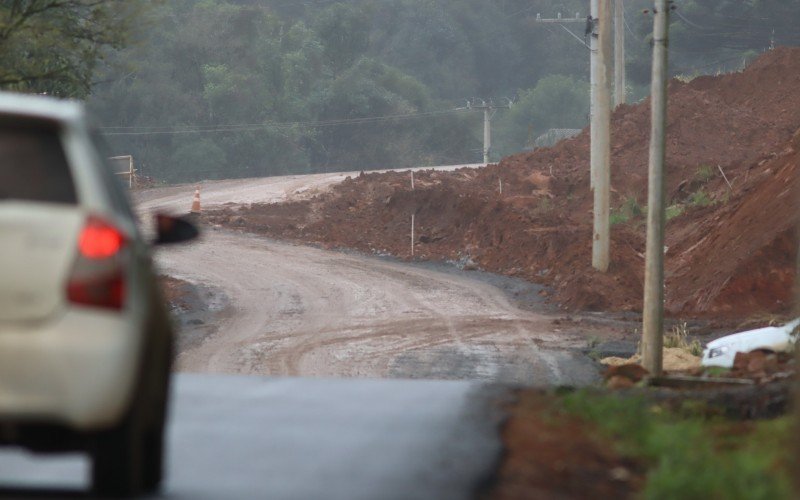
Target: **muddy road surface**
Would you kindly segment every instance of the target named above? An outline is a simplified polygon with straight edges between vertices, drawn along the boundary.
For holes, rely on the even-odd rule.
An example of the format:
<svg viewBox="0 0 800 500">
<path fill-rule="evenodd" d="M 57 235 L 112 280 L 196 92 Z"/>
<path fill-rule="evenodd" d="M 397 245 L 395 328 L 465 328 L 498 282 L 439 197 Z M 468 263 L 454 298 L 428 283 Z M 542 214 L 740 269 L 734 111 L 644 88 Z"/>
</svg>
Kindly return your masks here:
<svg viewBox="0 0 800 500">
<path fill-rule="evenodd" d="M 468 272 L 447 272 L 378 258 L 295 245 L 207 226 L 200 242 L 161 250 L 156 257 L 162 272 L 202 287 L 215 299 L 204 305 L 208 310 L 204 318 L 183 326 L 177 365 L 180 371 L 282 376 L 469 379 L 531 384 L 587 384 L 598 375 L 593 363 L 574 349 L 585 344 L 580 332 L 554 331 L 553 316 L 543 311 L 517 308 L 506 291 Z M 346 173 L 202 183 L 203 206 L 286 200 L 306 196 L 343 179 Z M 187 212 L 194 185 L 148 190 L 136 194 L 139 210 L 145 216 L 156 211 Z"/>
</svg>

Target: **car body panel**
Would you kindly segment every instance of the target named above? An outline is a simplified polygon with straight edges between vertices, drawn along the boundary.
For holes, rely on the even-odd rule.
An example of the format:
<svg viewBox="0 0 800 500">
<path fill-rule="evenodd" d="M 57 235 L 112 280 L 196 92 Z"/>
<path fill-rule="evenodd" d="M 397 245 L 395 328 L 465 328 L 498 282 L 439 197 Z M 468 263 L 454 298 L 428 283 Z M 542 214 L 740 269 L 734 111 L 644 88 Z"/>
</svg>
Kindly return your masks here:
<svg viewBox="0 0 800 500">
<path fill-rule="evenodd" d="M 85 220 L 84 212 L 78 207 L 61 205 L 12 201 L 0 203 L 0 274 L 3 278 L 0 282 L 0 335 L 5 322 L 38 321 L 63 309 L 66 282 L 75 257 L 75 252 L 64 251 L 65 247 L 77 249 L 77 236 Z"/>
<path fill-rule="evenodd" d="M 777 352 L 783 352 L 791 350 L 794 346 L 793 330 L 800 324 L 800 317 L 782 326 L 771 326 L 737 333 L 720 338 L 708 343 L 703 353 L 702 366 L 716 366 L 729 368 L 733 366 L 736 352 L 749 352 L 762 349 Z"/>
<path fill-rule="evenodd" d="M 64 424 L 79 430 L 107 427 L 119 419 L 129 403 L 142 347 L 139 324 L 129 324 L 127 318 L 114 313 L 98 311 L 92 308 L 71 307 L 57 318 L 40 325 L 19 325 L 15 328 L 5 325 L 0 333 L 0 420 L 31 421 Z"/>
<path fill-rule="evenodd" d="M 0 93 L 0 124 L 11 131 L 19 124 L 57 133 L 71 175 L 77 201 L 73 204 L 21 201 L 8 196 L 0 200 L 0 293 L 0 423 L 14 425 L 35 423 L 64 425 L 76 431 L 100 430 L 116 424 L 129 408 L 142 373 L 144 350 L 155 335 L 172 336 L 166 321 L 152 317 L 162 310 L 154 305 L 159 300 L 151 267 L 149 247 L 141 237 L 127 199 L 94 143 L 81 105 L 73 102 L 40 97 Z M 89 217 L 96 217 L 112 225 L 125 236 L 126 242 L 120 266 L 125 279 L 123 308 L 117 310 L 69 303 L 65 288 L 78 254 L 78 237 Z"/>
</svg>

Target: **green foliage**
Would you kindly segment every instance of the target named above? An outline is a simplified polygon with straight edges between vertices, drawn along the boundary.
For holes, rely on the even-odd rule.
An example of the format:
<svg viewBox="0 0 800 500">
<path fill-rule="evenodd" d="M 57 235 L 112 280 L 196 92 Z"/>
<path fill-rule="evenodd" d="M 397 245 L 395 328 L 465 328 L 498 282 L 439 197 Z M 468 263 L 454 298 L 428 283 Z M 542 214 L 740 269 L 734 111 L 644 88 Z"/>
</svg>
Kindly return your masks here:
<svg viewBox="0 0 800 500">
<path fill-rule="evenodd" d="M 588 118 L 588 50 L 559 26 L 533 23 L 537 13 L 545 17 L 585 17 L 586 0 L 359 0 L 291 3 L 284 0 L 157 0 L 153 9 L 141 11 L 153 0 L 14 0 L 0 3 L 0 28 L 12 26 L 11 6 L 58 4 L 45 15 L 35 17 L 8 40 L 0 36 L 0 73 L 12 76 L 5 87 L 83 97 L 95 81 L 90 105 L 102 125 L 121 127 L 109 139 L 116 154 L 133 154 L 146 175 L 188 181 L 208 176 L 243 176 L 345 169 L 389 168 L 413 165 L 476 162 L 481 160 L 482 115 L 475 111 L 440 115 L 426 113 L 462 107 L 468 98 L 517 98 L 512 110 L 499 110 L 493 121 L 492 161 L 530 146 L 534 139 L 552 128 L 583 128 Z M 794 39 L 789 29 L 800 19 L 797 2 L 748 2 L 686 0 L 673 20 L 670 66 L 678 74 L 695 75 L 735 68 L 765 48 L 765 26 L 775 26 L 777 43 Z M 630 101 L 641 99 L 649 93 L 652 17 L 637 14 L 652 5 L 650 0 L 626 0 Z M 224 151 L 225 169 L 205 174 L 200 167 L 177 170 L 172 166 L 178 150 L 193 139 Z M 347 119 L 423 113 L 417 119 L 386 119 L 363 124 L 340 123 Z M 741 27 L 744 21 L 727 19 L 734 10 L 737 18 L 757 12 L 750 31 L 723 29 L 729 22 Z M 202 133 L 186 133 L 191 127 L 208 129 Z M 57 77 L 47 73 L 54 68 L 62 72 Z"/>
<path fill-rule="evenodd" d="M 348 3 L 337 3 L 318 13 L 313 23 L 313 27 L 324 48 L 324 56 L 334 74 L 338 74 L 348 68 L 368 50 L 371 24 L 370 9 Z"/>
<path fill-rule="evenodd" d="M 681 215 L 685 212 L 685 206 L 681 204 L 674 204 L 667 207 L 665 212 L 666 220 L 669 221 Z"/>
<path fill-rule="evenodd" d="M 701 356 L 703 350 L 700 342 L 697 339 L 689 341 L 688 336 L 688 326 L 686 322 L 682 322 L 673 327 L 671 331 L 665 333 L 664 338 L 664 348 L 677 348 L 682 349 L 695 356 Z"/>
<path fill-rule="evenodd" d="M 633 196 L 629 196 L 624 202 L 622 206 L 622 210 L 628 213 L 633 217 L 639 217 L 644 215 L 644 210 L 638 202 L 637 197 Z"/>
<path fill-rule="evenodd" d="M 750 432 L 742 433 L 742 424 L 720 420 L 709 420 L 703 417 L 702 405 L 688 404 L 677 414 L 637 398 L 576 392 L 562 398 L 564 410 L 595 424 L 603 434 L 615 440 L 619 452 L 648 464 L 649 469 L 643 497 L 650 499 L 678 498 L 687 499 L 721 498 L 730 499 L 758 499 L 791 498 L 791 484 L 788 467 L 791 449 L 786 443 L 793 439 L 793 423 L 790 417 L 752 423 Z"/>
<path fill-rule="evenodd" d="M 366 3 L 334 4 L 322 10 L 312 9 L 294 21 L 280 18 L 265 5 L 244 5 L 225 0 L 175 1 L 165 4 L 153 14 L 152 27 L 147 30 L 148 45 L 135 45 L 120 53 L 116 66 L 101 79 L 107 81 L 96 89 L 89 105 L 102 122 L 120 127 L 107 137 L 115 152 L 132 153 L 145 174 L 173 181 L 189 181 L 204 178 L 254 176 L 339 169 L 384 168 L 424 164 L 464 163 L 477 160 L 481 120 L 477 113 L 424 116 L 427 111 L 453 107 L 432 97 L 430 88 L 408 73 L 373 56 L 374 13 Z M 422 114 L 424 118 L 408 120 L 385 119 L 363 123 L 338 123 L 350 119 Z M 192 141 L 214 161 L 204 161 L 193 156 Z M 188 153 L 190 160 L 178 159 Z"/>
<path fill-rule="evenodd" d="M 225 152 L 212 141 L 208 139 L 196 139 L 182 143 L 178 146 L 172 156 L 168 165 L 168 173 L 169 177 L 177 179 L 182 177 L 188 172 L 196 171 L 211 174 L 215 172 L 221 172 L 226 163 L 226 157 Z"/>
<path fill-rule="evenodd" d="M 728 368 L 721 367 L 717 366 L 708 366 L 710 367 L 705 367 L 703 371 L 704 375 L 711 377 L 721 377 L 729 375 L 730 371 Z"/>
<path fill-rule="evenodd" d="M 712 167 L 708 165 L 701 165 L 697 170 L 695 174 L 695 179 L 702 183 L 706 183 L 714 177 L 715 173 Z"/>
<path fill-rule="evenodd" d="M 711 206 L 714 202 L 706 192 L 702 189 L 699 189 L 691 195 L 689 199 L 689 203 L 694 206 L 703 207 Z"/>
<path fill-rule="evenodd" d="M 632 195 L 627 197 L 618 210 L 612 212 L 610 216 L 610 223 L 612 226 L 628 222 L 633 219 L 640 218 L 645 214 L 645 210 L 638 202 L 637 197 Z"/>
<path fill-rule="evenodd" d="M 589 85 L 584 81 L 561 75 L 551 75 L 541 79 L 533 89 L 522 91 L 510 111 L 501 115 L 497 121 L 497 134 L 500 144 L 499 149 L 504 153 L 508 153 L 532 146 L 535 138 L 552 128 L 581 128 L 586 126 L 589 108 Z"/>
<path fill-rule="evenodd" d="M 609 217 L 610 224 L 612 227 L 617 225 L 626 223 L 630 220 L 630 216 L 623 212 L 612 212 Z"/>
<path fill-rule="evenodd" d="M 90 90 L 95 70 L 109 50 L 121 47 L 129 38 L 134 21 L 148 2 L 144 0 L 8 0 L 0 3 L 0 89 L 41 93 L 67 97 L 84 97 Z"/>
</svg>

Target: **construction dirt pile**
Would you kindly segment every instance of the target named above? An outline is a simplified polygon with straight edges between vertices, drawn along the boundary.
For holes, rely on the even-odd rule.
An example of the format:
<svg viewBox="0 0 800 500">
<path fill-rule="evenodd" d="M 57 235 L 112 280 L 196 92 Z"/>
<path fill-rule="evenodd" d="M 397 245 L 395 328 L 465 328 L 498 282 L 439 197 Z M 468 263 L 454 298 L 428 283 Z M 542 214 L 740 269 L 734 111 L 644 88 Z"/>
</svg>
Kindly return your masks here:
<svg viewBox="0 0 800 500">
<path fill-rule="evenodd" d="M 598 273 L 591 268 L 592 194 L 589 188 L 589 130 L 554 147 L 504 158 L 499 164 L 480 169 L 416 172 L 412 191 L 410 173 L 361 174 L 306 202 L 224 208 L 209 216 L 211 221 L 274 237 L 318 244 L 327 248 L 348 248 L 411 259 L 411 217 L 415 219 L 414 258 L 447 260 L 549 285 L 555 301 L 570 309 L 641 311 L 643 285 L 650 109 L 649 100 L 639 104 L 620 106 L 613 115 L 612 142 L 612 262 L 608 273 Z M 799 213 L 798 166 L 800 162 L 800 49 L 779 48 L 764 55 L 743 72 L 715 77 L 699 77 L 688 83 L 672 81 L 669 86 L 666 194 L 669 206 L 666 242 L 666 305 L 674 316 L 744 317 L 757 313 L 783 314 L 789 307 L 798 241 L 795 231 Z"/>
</svg>

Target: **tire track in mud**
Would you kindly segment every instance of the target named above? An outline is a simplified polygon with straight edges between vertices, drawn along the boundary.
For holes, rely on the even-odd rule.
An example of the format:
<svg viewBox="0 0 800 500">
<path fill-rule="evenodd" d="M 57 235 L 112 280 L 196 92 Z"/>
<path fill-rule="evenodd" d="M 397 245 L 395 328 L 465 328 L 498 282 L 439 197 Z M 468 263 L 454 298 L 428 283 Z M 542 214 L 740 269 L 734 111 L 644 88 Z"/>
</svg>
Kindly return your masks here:
<svg viewBox="0 0 800 500">
<path fill-rule="evenodd" d="M 219 317 L 217 330 L 200 345 L 178 355 L 178 368 L 187 371 L 295 376 L 324 376 L 411 377 L 431 375 L 437 378 L 479 378 L 519 383 L 551 383 L 560 381 L 559 371 L 548 351 L 536 344 L 551 343 L 555 349 L 560 346 L 554 335 L 547 332 L 549 317 L 514 308 L 500 290 L 481 282 L 368 257 L 354 256 L 280 243 L 223 231 L 211 231 L 202 243 L 158 258 L 165 270 L 220 287 L 229 297 L 232 309 Z M 437 363 L 437 367 L 426 366 L 426 360 Z"/>
</svg>

